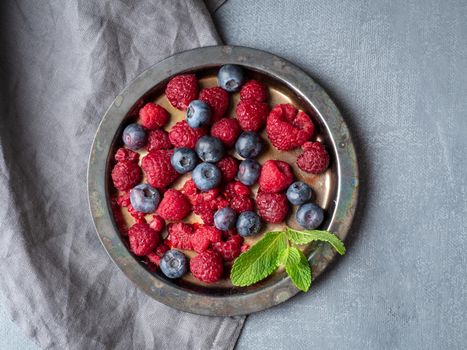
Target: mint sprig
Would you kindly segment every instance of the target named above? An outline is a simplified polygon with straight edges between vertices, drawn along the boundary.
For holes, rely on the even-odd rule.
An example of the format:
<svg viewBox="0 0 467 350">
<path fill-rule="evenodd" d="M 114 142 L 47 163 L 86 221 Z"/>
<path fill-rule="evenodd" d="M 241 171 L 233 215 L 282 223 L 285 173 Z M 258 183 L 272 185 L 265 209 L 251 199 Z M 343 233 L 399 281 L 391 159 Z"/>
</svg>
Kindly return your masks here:
<svg viewBox="0 0 467 350">
<path fill-rule="evenodd" d="M 288 227 L 283 231 L 274 231 L 266 233 L 263 238 L 256 243 L 246 252 L 240 255 L 235 261 L 232 268 L 230 277 L 234 286 L 249 286 L 271 275 L 280 265 L 285 266 L 285 270 L 297 288 L 305 292 L 309 290 L 312 280 L 312 275 L 310 266 L 308 261 L 303 252 L 294 245 L 306 244 L 315 241 L 319 241 L 326 242 L 332 245 L 337 252 L 342 255 L 345 254 L 345 247 L 343 243 L 337 236 L 330 232 L 319 230 L 309 230 L 299 231 Z"/>
</svg>

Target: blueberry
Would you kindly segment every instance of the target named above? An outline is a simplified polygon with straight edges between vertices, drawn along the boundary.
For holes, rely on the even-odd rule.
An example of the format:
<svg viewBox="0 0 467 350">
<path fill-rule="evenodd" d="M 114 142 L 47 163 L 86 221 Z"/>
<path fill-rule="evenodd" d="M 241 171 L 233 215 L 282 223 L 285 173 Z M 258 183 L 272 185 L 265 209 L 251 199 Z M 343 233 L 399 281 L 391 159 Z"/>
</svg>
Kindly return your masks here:
<svg viewBox="0 0 467 350">
<path fill-rule="evenodd" d="M 251 211 L 245 211 L 240 214 L 237 220 L 236 226 L 238 234 L 244 237 L 248 236 L 252 236 L 258 234 L 261 228 L 261 220 L 259 216 L 255 212 Z"/>
<path fill-rule="evenodd" d="M 294 205 L 301 205 L 304 203 L 308 202 L 312 197 L 312 191 L 310 187 L 305 183 L 300 181 L 299 181 L 292 183 L 288 188 L 286 194 L 289 201 L 291 203 Z"/>
<path fill-rule="evenodd" d="M 144 146 L 146 142 L 146 133 L 141 125 L 133 123 L 124 128 L 122 139 L 125 145 L 132 150 L 136 150 Z"/>
<path fill-rule="evenodd" d="M 221 181 L 221 173 L 218 167 L 213 164 L 204 162 L 195 167 L 192 174 L 192 178 L 197 188 L 202 191 L 207 191 L 211 189 L 216 187 Z"/>
<path fill-rule="evenodd" d="M 211 109 L 209 105 L 205 102 L 201 100 L 192 100 L 189 105 L 186 112 L 187 120 L 188 125 L 193 128 L 199 128 L 208 125 L 211 117 Z"/>
<path fill-rule="evenodd" d="M 304 228 L 310 230 L 317 228 L 321 224 L 323 220 L 324 216 L 323 210 L 318 206 L 312 203 L 307 203 L 300 206 L 296 214 L 296 219 L 299 224 Z"/>
<path fill-rule="evenodd" d="M 197 141 L 196 145 L 195 150 L 199 158 L 204 161 L 214 163 L 219 161 L 223 157 L 224 153 L 224 149 L 222 143 L 218 138 L 210 136 L 203 136 Z"/>
<path fill-rule="evenodd" d="M 155 211 L 160 202 L 160 195 L 158 191 L 150 185 L 146 184 L 140 184 L 131 189 L 130 194 L 130 202 L 133 208 L 138 211 L 144 213 L 151 213 Z"/>
<path fill-rule="evenodd" d="M 259 176 L 260 172 L 260 164 L 256 161 L 252 159 L 245 159 L 240 163 L 237 175 L 238 180 L 242 183 L 248 186 L 252 186 L 257 180 Z"/>
<path fill-rule="evenodd" d="M 235 148 L 238 154 L 244 158 L 254 158 L 258 156 L 262 152 L 263 146 L 263 141 L 257 133 L 253 132 L 243 132 L 236 141 Z"/>
<path fill-rule="evenodd" d="M 181 252 L 175 249 L 171 249 L 164 254 L 160 262 L 160 268 L 164 275 L 172 279 L 179 278 L 183 276 L 187 271 L 187 259 L 185 255 Z"/>
<path fill-rule="evenodd" d="M 219 71 L 217 76 L 218 84 L 220 87 L 229 92 L 235 92 L 239 90 L 241 86 L 245 81 L 245 77 L 243 68 L 237 65 L 226 64 L 222 66 Z"/>
<path fill-rule="evenodd" d="M 220 230 L 225 231 L 235 227 L 237 217 L 236 213 L 233 209 L 229 207 L 225 207 L 225 208 L 220 209 L 215 213 L 214 218 L 214 226 Z"/>
<path fill-rule="evenodd" d="M 174 168 L 178 173 L 183 174 L 193 170 L 197 163 L 198 159 L 196 153 L 192 150 L 188 148 L 179 148 L 174 151 L 171 157 L 171 163 Z"/>
</svg>

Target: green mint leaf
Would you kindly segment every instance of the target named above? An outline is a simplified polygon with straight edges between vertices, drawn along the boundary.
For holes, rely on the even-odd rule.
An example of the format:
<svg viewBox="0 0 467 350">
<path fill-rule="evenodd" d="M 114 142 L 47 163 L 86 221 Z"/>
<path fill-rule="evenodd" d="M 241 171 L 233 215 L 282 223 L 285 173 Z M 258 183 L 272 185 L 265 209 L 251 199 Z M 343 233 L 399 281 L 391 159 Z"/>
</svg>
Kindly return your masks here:
<svg viewBox="0 0 467 350">
<path fill-rule="evenodd" d="M 308 261 L 304 254 L 300 250 L 295 247 L 290 247 L 288 250 L 288 255 L 285 266 L 286 271 L 289 276 L 296 287 L 303 292 L 307 292 L 311 285 L 312 278 L 311 269 Z"/>
<path fill-rule="evenodd" d="M 279 264 L 279 259 L 282 253 L 288 246 L 288 242 L 285 233 L 281 231 L 266 233 L 264 237 L 250 248 L 248 251 L 240 255 L 235 261 L 232 268 L 230 277 L 234 286 L 246 286 L 251 285 L 263 279 L 276 270 Z"/>
<path fill-rule="evenodd" d="M 344 244 L 336 235 L 332 233 L 327 231 L 317 230 L 305 230 L 301 231 L 295 230 L 291 228 L 287 228 L 286 233 L 288 239 L 297 244 L 305 244 L 309 243 L 313 241 L 322 241 L 331 244 L 334 248 L 340 255 L 344 255 L 346 250 Z"/>
<path fill-rule="evenodd" d="M 282 252 L 279 256 L 279 264 L 285 266 L 288 257 L 289 251 L 290 246 L 287 246 Z"/>
</svg>

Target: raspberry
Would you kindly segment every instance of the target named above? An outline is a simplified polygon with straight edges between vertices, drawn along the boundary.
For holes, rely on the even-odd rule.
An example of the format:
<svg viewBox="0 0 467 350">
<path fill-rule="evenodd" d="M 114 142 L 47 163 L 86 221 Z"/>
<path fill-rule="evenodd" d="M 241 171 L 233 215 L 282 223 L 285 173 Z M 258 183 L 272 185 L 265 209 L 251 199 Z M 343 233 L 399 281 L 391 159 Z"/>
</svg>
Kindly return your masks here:
<svg viewBox="0 0 467 350">
<path fill-rule="evenodd" d="M 214 225 L 214 215 L 217 210 L 225 207 L 229 205 L 229 202 L 220 196 L 219 196 L 212 200 L 205 200 L 200 197 L 196 200 L 196 202 L 193 206 L 193 210 L 196 214 L 200 216 L 203 221 L 206 225 Z"/>
<path fill-rule="evenodd" d="M 148 224 L 137 223 L 130 228 L 128 232 L 130 247 L 131 250 L 135 255 L 142 256 L 149 254 L 156 247 L 160 240 L 159 234 L 150 228 Z"/>
<path fill-rule="evenodd" d="M 220 254 L 212 250 L 206 250 L 196 256 L 190 260 L 190 270 L 195 278 L 196 278 L 203 282 L 210 283 L 218 281 L 221 277 L 223 273 L 223 263 Z"/>
<path fill-rule="evenodd" d="M 178 174 L 172 166 L 170 160 L 173 150 L 159 150 L 152 152 L 148 153 L 142 160 L 142 168 L 146 174 L 148 183 L 152 186 L 156 188 L 163 188 L 168 186 L 176 180 L 178 176 Z"/>
<path fill-rule="evenodd" d="M 194 234 L 191 237 L 192 247 L 196 252 L 200 253 L 208 249 L 211 244 L 212 243 L 221 241 L 221 237 L 222 235 L 221 231 L 216 228 L 212 226 L 204 225 L 196 225 Z"/>
<path fill-rule="evenodd" d="M 220 254 L 225 261 L 232 261 L 240 255 L 241 251 L 241 247 L 243 242 L 243 239 L 239 234 L 231 236 L 227 241 L 223 242 L 217 242 L 212 244 L 212 248 Z"/>
<path fill-rule="evenodd" d="M 288 211 L 288 203 L 286 195 L 282 193 L 269 193 L 261 192 L 257 194 L 256 200 L 256 204 L 258 209 L 258 213 L 266 222 L 273 223 L 279 223 L 283 221 L 287 215 Z"/>
<path fill-rule="evenodd" d="M 231 156 L 228 155 L 223 158 L 216 164 L 217 166 L 220 170 L 222 174 L 222 177 L 223 181 L 227 182 L 233 180 L 236 176 L 238 171 L 239 161 L 235 158 Z"/>
<path fill-rule="evenodd" d="M 195 129 L 188 126 L 186 119 L 175 124 L 172 128 L 169 133 L 169 138 L 171 142 L 174 146 L 178 148 L 185 147 L 189 148 L 194 149 L 198 139 L 206 134 L 205 130 L 201 128 L 197 128 Z"/>
<path fill-rule="evenodd" d="M 127 206 L 128 212 L 135 220 L 136 223 L 141 223 L 146 224 L 145 215 L 147 214 L 138 211 L 132 207 L 131 203 L 130 205 Z"/>
<path fill-rule="evenodd" d="M 305 151 L 297 157 L 297 166 L 304 171 L 310 173 L 315 174 L 319 174 L 324 172 L 328 168 L 330 159 L 328 153 L 323 145 L 319 142 L 306 142 L 301 148 Z"/>
<path fill-rule="evenodd" d="M 173 146 L 169 138 L 169 134 L 165 130 L 161 129 L 155 129 L 157 130 L 153 130 L 149 131 L 148 137 L 147 148 L 149 152 L 152 152 L 158 150 L 165 149 L 169 149 L 173 148 Z"/>
<path fill-rule="evenodd" d="M 177 220 L 181 220 L 189 214 L 191 210 L 191 205 L 187 197 L 181 192 L 177 190 L 173 189 L 168 189 L 164 194 L 163 198 L 159 205 L 157 209 L 157 214 L 161 216 L 163 219 L 176 221 Z"/>
<path fill-rule="evenodd" d="M 250 196 L 251 194 L 250 188 L 242 183 L 238 181 L 233 181 L 235 182 L 231 182 L 227 183 L 224 189 L 223 193 L 225 197 L 229 200 L 234 197 L 237 196 Z"/>
<path fill-rule="evenodd" d="M 246 131 L 257 131 L 261 129 L 264 125 L 267 119 L 269 111 L 269 106 L 265 103 L 254 100 L 242 100 L 237 104 L 236 111 L 236 116 L 239 122 L 241 128 Z"/>
<path fill-rule="evenodd" d="M 118 197 L 116 202 L 119 206 L 124 207 L 128 207 L 130 204 L 130 193 L 128 192 L 126 192 L 124 193 Z"/>
<path fill-rule="evenodd" d="M 241 129 L 237 119 L 231 118 L 223 118 L 214 123 L 211 128 L 211 135 L 220 139 L 225 145 L 229 147 L 233 147 L 237 139 L 241 132 Z"/>
<path fill-rule="evenodd" d="M 240 91 L 240 99 L 243 100 L 251 100 L 249 99 L 255 100 L 259 102 L 265 102 L 269 96 L 267 87 L 263 84 L 256 80 L 250 80 L 244 84 Z"/>
<path fill-rule="evenodd" d="M 168 112 L 161 106 L 152 102 L 148 102 L 144 107 L 139 110 L 139 114 L 140 122 L 142 126 L 148 129 L 156 129 L 161 127 L 165 125 L 168 121 L 170 116 Z"/>
<path fill-rule="evenodd" d="M 205 88 L 201 90 L 199 95 L 199 99 L 207 103 L 211 108 L 211 123 L 217 121 L 224 116 L 229 106 L 229 96 L 227 92 L 220 87 L 214 87 L 210 88 Z"/>
<path fill-rule="evenodd" d="M 174 248 L 191 250 L 193 249 L 191 241 L 191 237 L 193 234 L 193 226 L 189 224 L 180 222 L 176 223 L 170 223 L 167 225 L 168 233 L 167 242 L 170 247 Z"/>
<path fill-rule="evenodd" d="M 299 147 L 311 137 L 314 131 L 314 126 L 309 116 L 302 111 L 298 111 L 292 104 L 279 104 L 274 107 L 267 118 L 266 131 L 271 142 L 277 149 L 285 151 Z"/>
<path fill-rule="evenodd" d="M 139 159 L 139 155 L 138 153 L 123 147 L 117 150 L 114 157 L 117 162 L 126 161 L 136 162 L 137 163 Z"/>
<path fill-rule="evenodd" d="M 245 244 L 242 244 L 240 251 L 241 249 L 241 253 L 243 253 L 249 250 L 250 246 L 248 244 L 244 243 Z"/>
<path fill-rule="evenodd" d="M 118 162 L 115 165 L 111 173 L 111 175 L 115 188 L 121 191 L 128 191 L 142 180 L 142 173 L 140 168 L 137 163 L 127 160 L 123 160 L 125 161 Z"/>
<path fill-rule="evenodd" d="M 163 243 L 162 243 L 158 245 L 155 250 L 147 255 L 148 260 L 152 263 L 158 266 L 160 265 L 160 261 L 165 252 L 166 252 L 171 249 L 166 245 Z"/>
<path fill-rule="evenodd" d="M 153 219 L 152 220 L 149 224 L 150 227 L 157 232 L 161 232 L 164 229 L 165 225 L 165 221 L 158 215 L 153 215 Z"/>
<path fill-rule="evenodd" d="M 291 167 L 288 163 L 282 161 L 276 160 L 268 160 L 263 164 L 259 178 L 259 187 L 260 191 L 265 192 L 280 192 L 286 189 L 292 183 L 294 178 Z"/>
<path fill-rule="evenodd" d="M 196 99 L 198 95 L 198 82 L 194 74 L 184 74 L 182 75 L 178 75 L 171 79 L 167 85 L 165 92 L 167 98 L 172 106 L 180 110 L 186 110 L 188 106 L 191 101 Z"/>
<path fill-rule="evenodd" d="M 230 207 L 236 211 L 238 213 L 240 213 L 246 211 L 252 211 L 254 208 L 254 201 L 251 197 L 247 196 L 241 196 L 237 195 L 237 196 L 232 197 L 229 202 L 230 202 Z"/>
</svg>

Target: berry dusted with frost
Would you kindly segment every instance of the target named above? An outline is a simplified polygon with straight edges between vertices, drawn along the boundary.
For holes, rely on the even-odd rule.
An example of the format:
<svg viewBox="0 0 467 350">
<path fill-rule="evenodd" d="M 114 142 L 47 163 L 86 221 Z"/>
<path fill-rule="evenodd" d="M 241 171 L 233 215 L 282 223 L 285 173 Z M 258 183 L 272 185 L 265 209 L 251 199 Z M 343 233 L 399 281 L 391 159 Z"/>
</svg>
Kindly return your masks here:
<svg viewBox="0 0 467 350">
<path fill-rule="evenodd" d="M 142 147 L 146 144 L 146 133 L 142 126 L 135 123 L 130 124 L 124 129 L 122 139 L 125 145 L 129 148 L 133 150 L 137 150 Z"/>
<path fill-rule="evenodd" d="M 197 80 L 195 74 L 182 74 L 172 78 L 167 85 L 165 92 L 167 98 L 172 106 L 180 110 L 186 110 L 188 106 L 191 101 L 197 98 L 199 89 Z"/>
<path fill-rule="evenodd" d="M 168 112 L 161 106 L 152 102 L 150 102 L 140 109 L 139 114 L 139 118 L 141 125 L 150 130 L 159 128 L 164 126 L 169 120 L 170 116 Z"/>
<path fill-rule="evenodd" d="M 289 164 L 285 162 L 277 160 L 268 160 L 263 164 L 259 178 L 258 183 L 259 181 L 260 191 L 265 192 L 280 192 L 286 189 L 293 182 L 294 176 L 291 168 Z"/>
<path fill-rule="evenodd" d="M 316 174 L 321 174 L 328 168 L 330 159 L 328 153 L 323 145 L 319 142 L 306 142 L 302 147 L 304 152 L 297 157 L 297 166 L 302 170 L 309 173 Z"/>
<path fill-rule="evenodd" d="M 210 283 L 217 282 L 221 277 L 223 273 L 223 263 L 220 254 L 215 251 L 211 250 L 206 250 L 196 256 L 190 260 L 190 270 L 195 278 L 201 281 L 206 283 Z"/>
<path fill-rule="evenodd" d="M 144 213 L 153 213 L 156 209 L 159 204 L 160 200 L 160 195 L 158 191 L 154 188 L 148 184 L 141 184 L 134 187 L 130 192 L 130 201 L 133 208 L 138 211 Z"/>
<path fill-rule="evenodd" d="M 279 223 L 285 220 L 289 210 L 289 206 L 286 195 L 282 193 L 274 193 L 258 192 L 256 199 L 256 203 L 259 214 L 263 220 L 269 223 Z"/>
<path fill-rule="evenodd" d="M 235 211 L 231 208 L 230 207 L 226 207 L 221 209 L 220 209 L 215 213 L 214 218 L 214 223 L 215 227 L 219 229 L 219 230 L 226 231 L 235 227 L 236 223 L 237 215 Z"/>
<path fill-rule="evenodd" d="M 187 124 L 186 120 L 182 120 L 184 121 L 177 122 L 171 129 L 169 133 L 169 137 L 170 141 L 175 147 L 179 148 L 186 147 L 192 149 L 194 149 L 199 138 L 206 134 L 206 131 L 202 128 L 192 128 Z"/>
<path fill-rule="evenodd" d="M 197 188 L 202 191 L 207 191 L 216 187 L 220 184 L 221 180 L 221 173 L 218 167 L 211 163 L 204 162 L 197 165 L 193 171 L 192 178 Z"/>
<path fill-rule="evenodd" d="M 174 152 L 171 157 L 171 163 L 176 172 L 180 174 L 184 174 L 193 170 L 198 162 L 198 158 L 196 154 L 192 149 L 186 148 L 179 148 L 174 150 Z"/>
<path fill-rule="evenodd" d="M 296 181 L 289 186 L 287 190 L 286 195 L 290 203 L 294 205 L 301 205 L 311 200 L 312 196 L 312 189 L 305 183 L 301 181 Z"/>
<path fill-rule="evenodd" d="M 241 213 L 238 217 L 236 225 L 237 231 L 239 235 L 244 237 L 253 236 L 259 233 L 261 229 L 262 224 L 261 219 L 255 212 L 251 211 L 247 211 Z"/>
<path fill-rule="evenodd" d="M 264 102 L 268 99 L 269 95 L 267 87 L 262 83 L 256 80 L 250 80 L 244 84 L 240 91 L 240 100 L 254 100 L 260 102 Z"/>
<path fill-rule="evenodd" d="M 188 125 L 192 128 L 200 128 L 208 125 L 211 119 L 211 109 L 209 105 L 205 102 L 201 100 L 192 100 L 189 105 L 186 114 L 186 118 Z"/>
<path fill-rule="evenodd" d="M 177 250 L 173 249 L 166 252 L 163 256 L 160 262 L 160 268 L 163 274 L 167 277 L 173 279 L 179 278 L 183 276 L 187 272 L 187 268 L 188 262 L 186 256 L 181 252 Z"/>
<path fill-rule="evenodd" d="M 157 214 L 161 216 L 165 220 L 170 220 L 174 221 L 181 220 L 189 214 L 191 210 L 191 204 L 186 196 L 181 192 L 175 189 L 168 189 L 164 194 L 163 198 L 157 210 Z"/>
<path fill-rule="evenodd" d="M 229 94 L 224 90 L 220 87 L 216 86 L 218 87 L 204 88 L 201 90 L 199 95 L 199 99 L 205 102 L 210 106 L 211 110 L 211 122 L 216 122 L 225 115 L 229 106 Z"/>
<path fill-rule="evenodd" d="M 245 76 L 243 68 L 241 66 L 229 64 L 226 64 L 221 67 L 217 75 L 218 85 L 228 92 L 234 92 L 238 91 L 245 81 Z"/>
<path fill-rule="evenodd" d="M 254 158 L 258 156 L 262 152 L 263 148 L 263 141 L 261 137 L 257 133 L 253 132 L 243 132 L 238 138 L 235 145 L 235 149 L 240 156 L 244 158 Z"/>
<path fill-rule="evenodd" d="M 241 132 L 241 129 L 237 119 L 231 118 L 223 118 L 214 123 L 211 128 L 211 135 L 219 139 L 228 147 L 232 147 L 235 143 L 237 139 Z"/>
<path fill-rule="evenodd" d="M 158 233 L 150 228 L 148 224 L 144 223 L 135 223 L 128 231 L 128 235 L 130 246 L 131 251 L 136 255 L 140 256 L 144 256 L 150 253 L 156 247 L 160 240 L 160 237 Z"/>
<path fill-rule="evenodd" d="M 315 128 L 309 116 L 304 112 L 299 110 L 290 104 L 279 104 L 272 109 L 267 119 L 266 130 L 271 144 L 279 150 L 286 151 L 302 146 L 313 134 Z"/>
<path fill-rule="evenodd" d="M 320 207 L 315 204 L 311 203 L 307 203 L 300 206 L 296 213 L 296 219 L 300 226 L 301 226 L 305 229 L 310 230 L 316 229 L 322 222 L 324 218 L 324 212 Z"/>
<path fill-rule="evenodd" d="M 195 150 L 198 156 L 202 161 L 214 163 L 219 161 L 223 157 L 224 153 L 224 148 L 221 142 L 218 138 L 210 136 L 203 136 L 197 141 L 196 145 Z"/>
<path fill-rule="evenodd" d="M 257 180 L 259 176 L 261 167 L 259 163 L 255 160 L 251 159 L 245 159 L 240 163 L 239 168 L 237 175 L 238 180 L 242 183 L 248 186 L 252 186 Z"/>
</svg>

